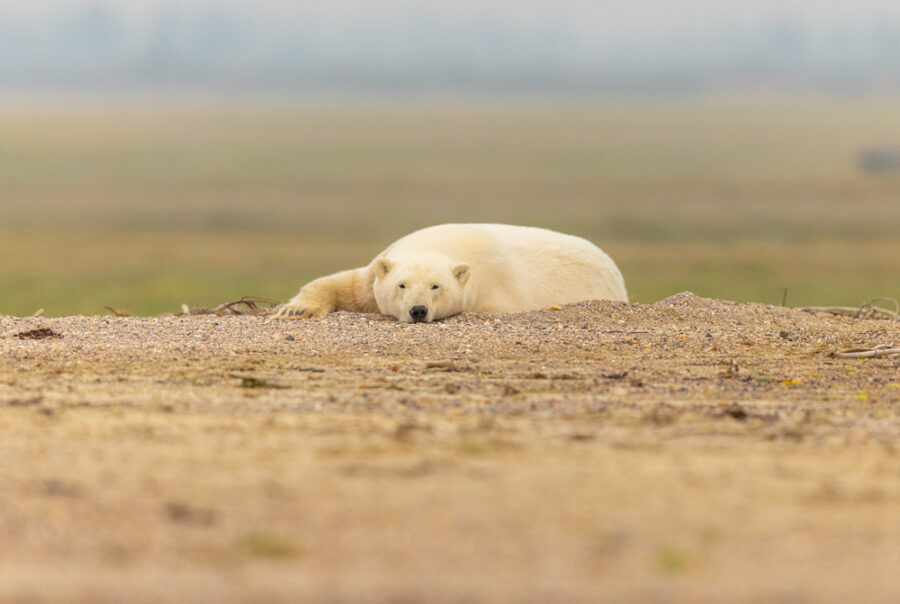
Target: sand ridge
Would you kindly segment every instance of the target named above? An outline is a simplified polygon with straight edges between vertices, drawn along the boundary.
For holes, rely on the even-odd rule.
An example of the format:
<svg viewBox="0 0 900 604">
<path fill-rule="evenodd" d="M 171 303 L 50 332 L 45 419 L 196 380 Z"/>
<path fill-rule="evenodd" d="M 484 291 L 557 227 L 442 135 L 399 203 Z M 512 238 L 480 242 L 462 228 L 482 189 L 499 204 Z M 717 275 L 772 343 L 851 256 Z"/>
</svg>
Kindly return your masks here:
<svg viewBox="0 0 900 604">
<path fill-rule="evenodd" d="M 719 600 L 835 601 L 864 594 L 871 601 L 891 601 L 900 596 L 895 570 L 900 562 L 900 357 L 837 359 L 834 351 L 900 342 L 900 323 L 706 299 L 684 292 L 650 305 L 598 301 L 505 316 L 465 314 L 432 324 L 406 324 L 376 315 L 338 313 L 316 320 L 285 322 L 250 316 L 0 318 L 0 600 L 57 601 L 181 601 L 200 596 L 225 601 L 526 601 Z"/>
</svg>

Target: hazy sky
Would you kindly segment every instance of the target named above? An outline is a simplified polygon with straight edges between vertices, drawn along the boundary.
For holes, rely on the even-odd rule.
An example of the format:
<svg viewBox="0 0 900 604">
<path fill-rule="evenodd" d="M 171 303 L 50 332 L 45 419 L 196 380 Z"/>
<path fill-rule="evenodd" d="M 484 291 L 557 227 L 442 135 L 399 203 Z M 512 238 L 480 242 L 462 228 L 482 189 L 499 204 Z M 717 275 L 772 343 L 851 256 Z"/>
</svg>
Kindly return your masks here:
<svg viewBox="0 0 900 604">
<path fill-rule="evenodd" d="M 141 14 L 167 5 L 180 8 L 217 6 L 233 8 L 241 13 L 280 13 L 317 20 L 330 27 L 361 21 L 389 21 L 400 18 L 405 20 L 420 15 L 444 17 L 449 20 L 501 20 L 506 23 L 532 27 L 549 24 L 592 33 L 631 35 L 638 33 L 654 34 L 673 29 L 707 28 L 719 24 L 752 25 L 788 18 L 801 20 L 814 28 L 869 26 L 877 19 L 900 17 L 900 1 L 892 0 L 561 0 L 524 2 L 517 0 L 257 0 L 251 3 L 241 0 L 118 0 L 104 3 L 139 18 Z M 103 0 L 40 0 L 34 3 L 25 3 L 18 0 L 0 0 L 1 13 L 39 17 L 50 12 L 101 3 Z"/>
<path fill-rule="evenodd" d="M 840 89 L 863 86 L 900 87 L 900 0 L 35 0 L 0 0 L 0 85 L 132 82 L 236 82 L 304 86 L 441 86 L 614 89 L 645 86 L 654 89 L 702 88 L 736 80 L 796 84 L 810 81 Z"/>
</svg>

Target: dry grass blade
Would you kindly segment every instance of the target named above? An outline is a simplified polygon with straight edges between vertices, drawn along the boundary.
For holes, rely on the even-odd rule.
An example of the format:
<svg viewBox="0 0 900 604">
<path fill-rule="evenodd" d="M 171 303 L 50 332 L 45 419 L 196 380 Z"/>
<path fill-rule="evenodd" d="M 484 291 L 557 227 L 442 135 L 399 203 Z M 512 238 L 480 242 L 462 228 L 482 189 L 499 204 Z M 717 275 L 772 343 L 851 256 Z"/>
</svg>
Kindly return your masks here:
<svg viewBox="0 0 900 604">
<path fill-rule="evenodd" d="M 275 306 L 279 304 L 277 301 L 265 298 L 254 296 L 245 296 L 238 300 L 223 303 L 213 308 L 196 307 L 192 309 L 183 303 L 180 315 L 200 315 L 213 314 L 221 316 L 228 315 L 244 315 L 263 316 L 273 314 Z"/>
<path fill-rule="evenodd" d="M 230 372 L 229 377 L 238 380 L 238 385 L 243 388 L 261 388 L 284 389 L 290 388 L 287 386 L 276 383 L 271 380 L 249 375 L 243 375 Z"/>
<path fill-rule="evenodd" d="M 113 313 L 114 316 L 119 317 L 129 317 L 134 316 L 130 312 L 126 310 L 116 309 L 108 305 L 103 308 Z"/>
<path fill-rule="evenodd" d="M 817 312 L 824 312 L 836 315 L 868 319 L 870 318 L 900 321 L 900 302 L 893 298 L 879 297 L 868 301 L 859 307 L 839 306 L 819 306 L 799 307 L 796 309 L 806 312 L 814 313 Z M 892 302 L 894 310 L 874 305 L 879 301 L 885 301 Z"/>
</svg>

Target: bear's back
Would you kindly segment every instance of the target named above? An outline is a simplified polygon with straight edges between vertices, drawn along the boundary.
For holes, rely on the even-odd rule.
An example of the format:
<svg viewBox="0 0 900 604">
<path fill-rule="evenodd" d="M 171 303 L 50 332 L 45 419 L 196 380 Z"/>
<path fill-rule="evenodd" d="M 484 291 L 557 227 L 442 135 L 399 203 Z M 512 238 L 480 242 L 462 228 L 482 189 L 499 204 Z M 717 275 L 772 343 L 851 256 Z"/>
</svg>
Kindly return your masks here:
<svg viewBox="0 0 900 604">
<path fill-rule="evenodd" d="M 529 255 L 555 249 L 576 250 L 590 254 L 600 250 L 595 245 L 582 238 L 542 228 L 490 223 L 467 223 L 430 226 L 414 232 L 400 239 L 390 246 L 385 252 L 408 253 L 418 251 L 430 251 L 447 254 L 464 261 L 468 260 L 455 255 L 462 254 L 478 257 L 482 253 L 501 254 L 511 252 L 515 255 Z"/>
<path fill-rule="evenodd" d="M 425 228 L 405 236 L 386 249 L 383 255 L 408 255 L 420 252 L 433 252 L 445 255 L 454 262 L 467 263 L 472 267 L 470 282 L 466 287 L 467 311 L 512 312 L 591 299 L 628 300 L 623 278 L 612 260 L 599 248 L 585 239 L 540 228 L 486 223 L 482 224 L 445 224 Z"/>
</svg>

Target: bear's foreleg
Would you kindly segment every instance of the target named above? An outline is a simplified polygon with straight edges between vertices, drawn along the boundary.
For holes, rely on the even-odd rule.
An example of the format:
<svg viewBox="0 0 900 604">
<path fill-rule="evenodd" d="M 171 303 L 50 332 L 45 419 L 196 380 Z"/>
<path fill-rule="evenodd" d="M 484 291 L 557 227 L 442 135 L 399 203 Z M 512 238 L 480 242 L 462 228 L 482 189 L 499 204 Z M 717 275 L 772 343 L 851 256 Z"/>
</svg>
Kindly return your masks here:
<svg viewBox="0 0 900 604">
<path fill-rule="evenodd" d="M 279 309 L 273 317 L 277 319 L 306 318 L 314 318 L 323 316 L 335 311 L 342 310 L 354 312 L 377 312 L 378 308 L 374 296 L 373 288 L 374 274 L 368 267 L 344 271 L 317 279 L 304 286 L 297 295 Z"/>
</svg>

